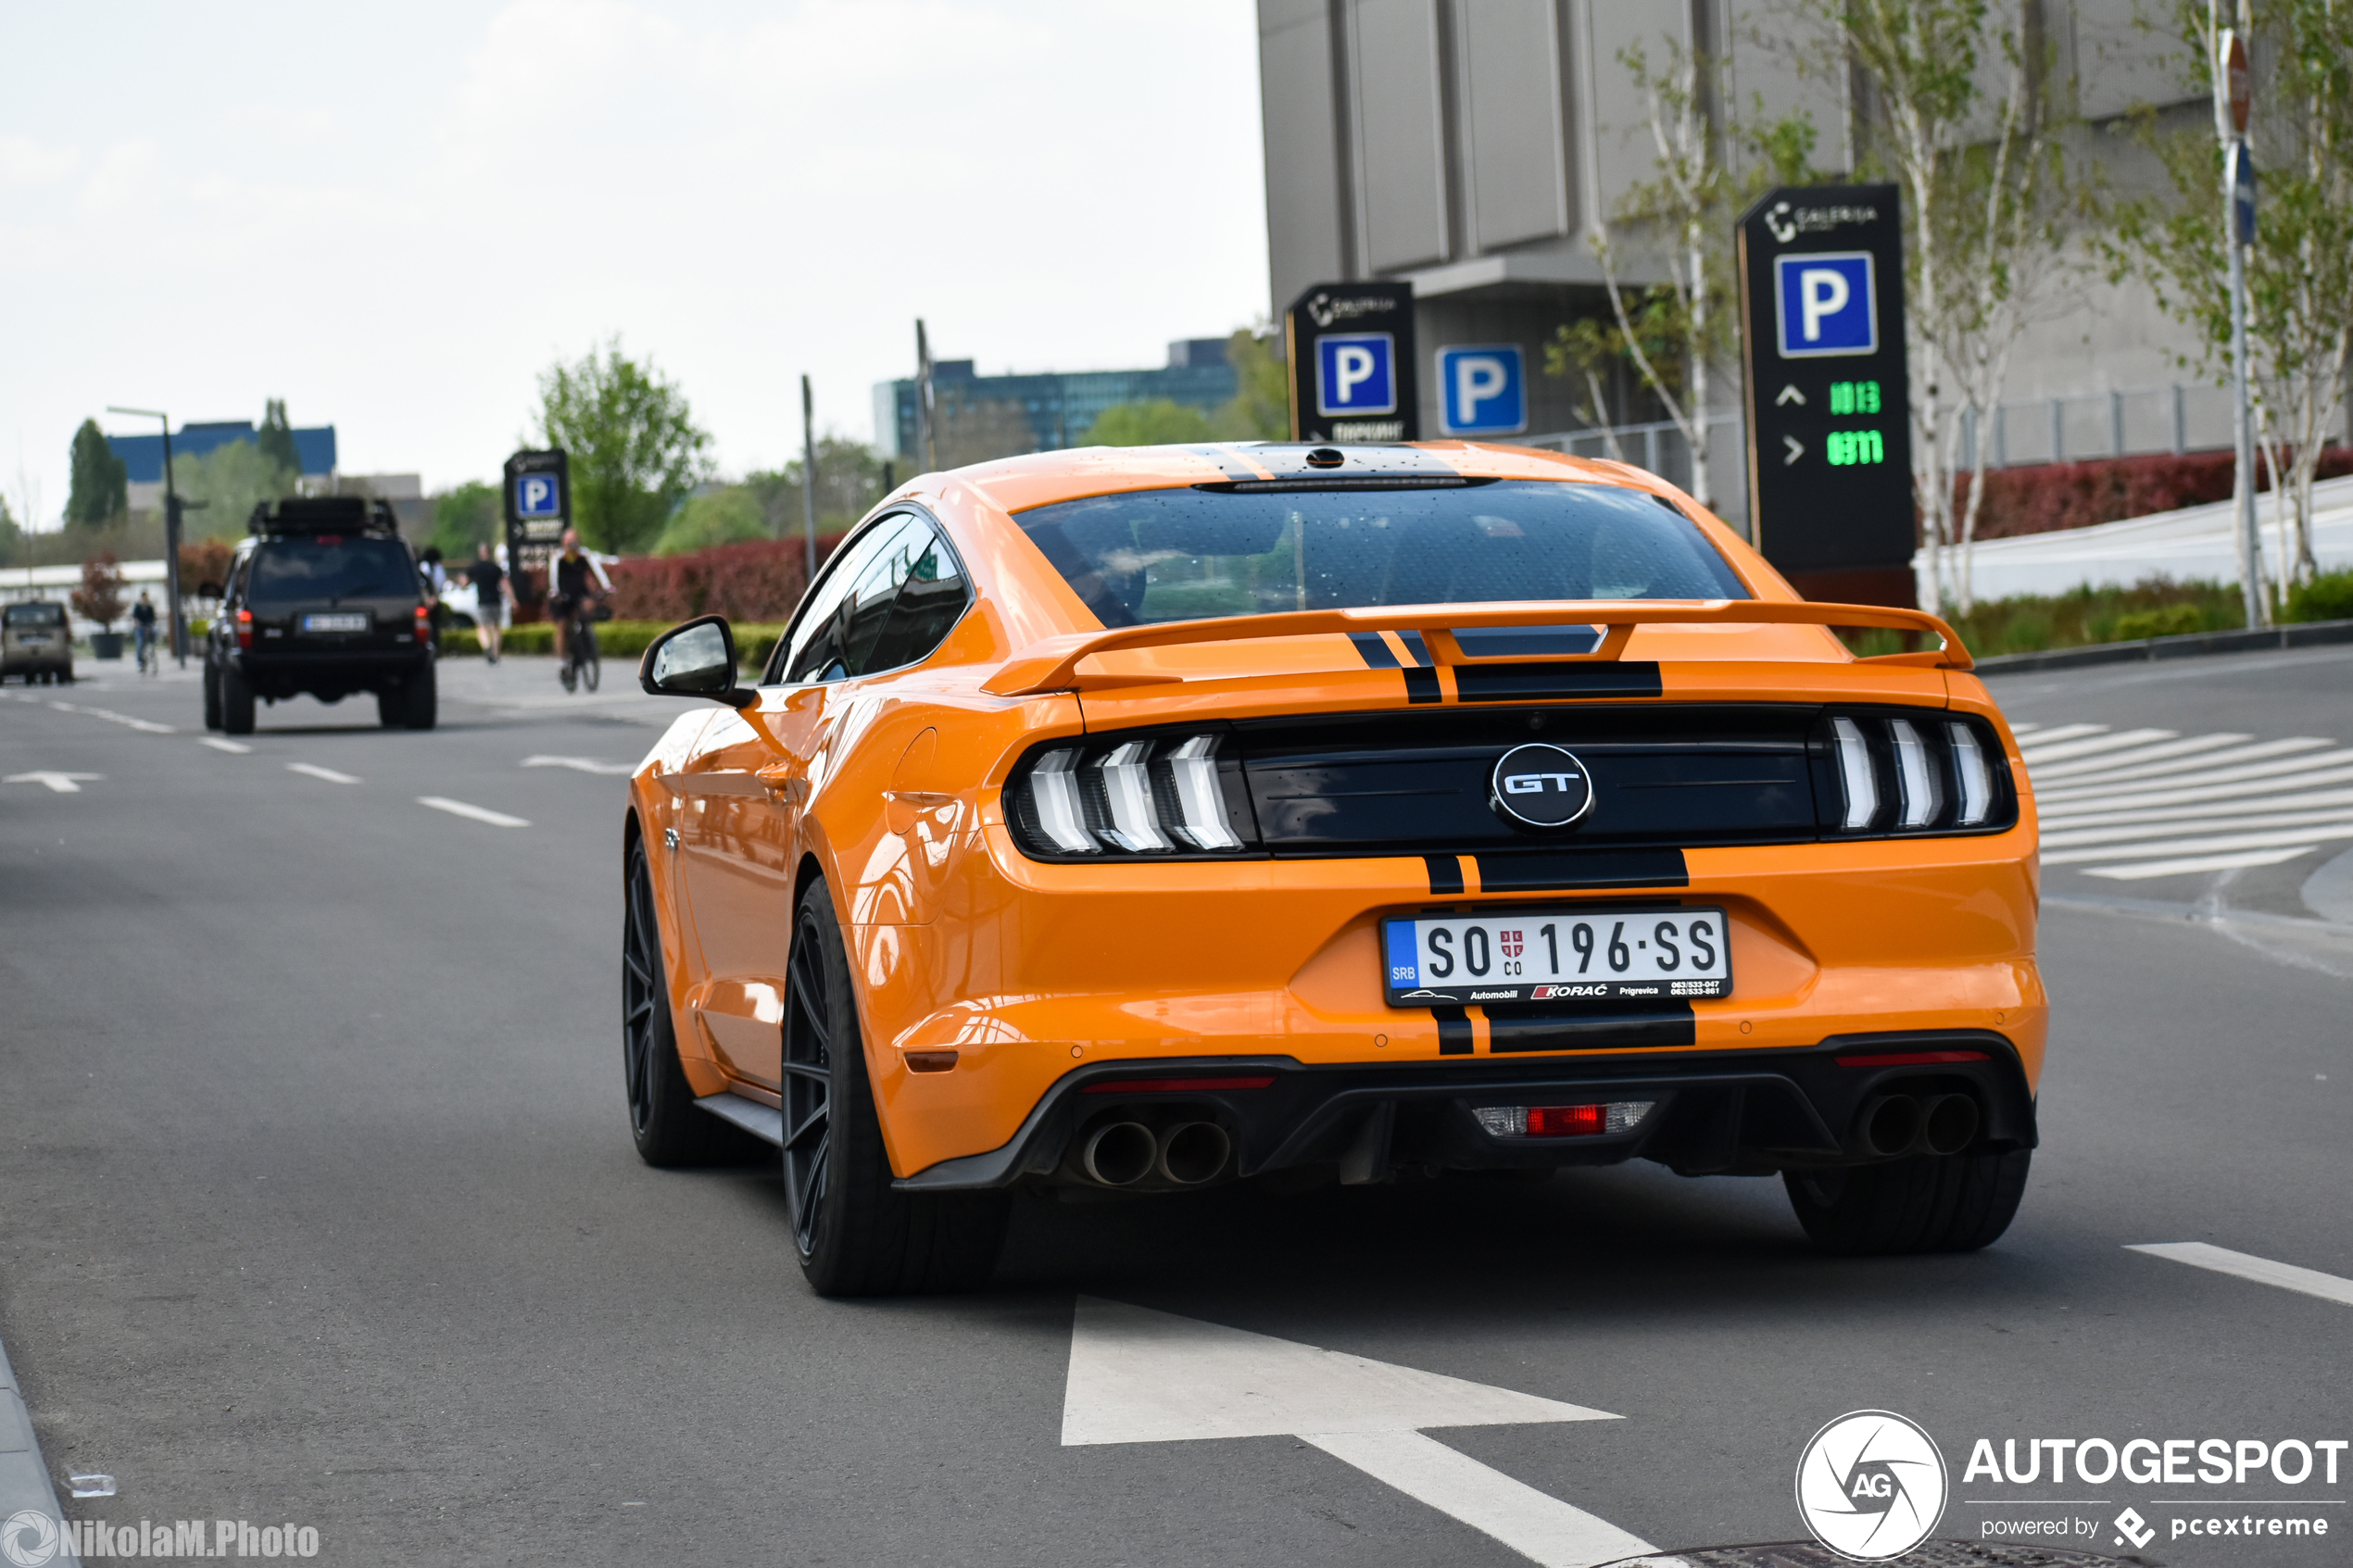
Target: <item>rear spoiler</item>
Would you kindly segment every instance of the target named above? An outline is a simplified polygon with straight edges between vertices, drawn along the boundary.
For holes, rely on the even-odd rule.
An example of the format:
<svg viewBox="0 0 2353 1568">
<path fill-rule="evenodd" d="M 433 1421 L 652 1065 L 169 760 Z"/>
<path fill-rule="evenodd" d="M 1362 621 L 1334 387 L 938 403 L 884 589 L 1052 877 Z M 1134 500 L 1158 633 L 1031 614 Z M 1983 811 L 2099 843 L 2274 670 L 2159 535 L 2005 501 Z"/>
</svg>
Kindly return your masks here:
<svg viewBox="0 0 2353 1568">
<path fill-rule="evenodd" d="M 1930 634 L 1939 642 L 1935 650 L 1876 656 L 1857 662 L 1969 670 L 1973 662 L 1951 626 L 1925 611 L 1878 606 L 1754 600 L 1559 601 L 1421 606 L 1303 611 L 1160 623 L 1045 638 L 1008 660 L 980 689 L 996 696 L 1023 696 L 1098 684 L 1139 684 L 1136 678 L 1081 679 L 1076 667 L 1090 656 L 1137 648 L 1384 631 L 1418 633 L 1436 664 L 1615 661 L 1638 624 L 1783 624 L 1856 627 Z M 1599 645 L 1585 654 L 1510 655 L 1505 659 L 1476 659 L 1460 648 L 1453 628 L 1595 625 L 1605 629 Z"/>
</svg>

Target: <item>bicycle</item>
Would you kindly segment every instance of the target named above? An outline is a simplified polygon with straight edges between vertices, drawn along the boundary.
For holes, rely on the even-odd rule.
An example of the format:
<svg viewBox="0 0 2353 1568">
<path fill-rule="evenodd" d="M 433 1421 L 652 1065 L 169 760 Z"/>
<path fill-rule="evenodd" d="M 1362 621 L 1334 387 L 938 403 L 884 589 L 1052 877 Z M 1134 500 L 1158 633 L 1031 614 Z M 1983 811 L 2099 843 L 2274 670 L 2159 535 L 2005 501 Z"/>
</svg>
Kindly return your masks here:
<svg viewBox="0 0 2353 1568">
<path fill-rule="evenodd" d="M 592 601 L 581 605 L 573 610 L 567 629 L 567 657 L 560 671 L 560 678 L 566 692 L 573 692 L 583 685 L 590 692 L 598 691 L 600 675 L 600 658 L 593 625 L 597 620 L 609 618 L 610 611 L 600 614 L 604 607 Z"/>
</svg>

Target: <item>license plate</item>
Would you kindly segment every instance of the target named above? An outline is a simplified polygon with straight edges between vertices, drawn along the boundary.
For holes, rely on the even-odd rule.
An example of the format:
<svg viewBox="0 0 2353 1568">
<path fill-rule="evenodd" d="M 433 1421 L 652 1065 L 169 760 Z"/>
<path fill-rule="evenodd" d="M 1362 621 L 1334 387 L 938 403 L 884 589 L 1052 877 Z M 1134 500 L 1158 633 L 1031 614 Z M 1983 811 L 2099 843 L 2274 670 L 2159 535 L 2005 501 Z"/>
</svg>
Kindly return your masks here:
<svg viewBox="0 0 2353 1568">
<path fill-rule="evenodd" d="M 300 629 L 307 633 L 346 633 L 367 632 L 371 621 L 366 613 L 312 613 L 301 617 Z"/>
<path fill-rule="evenodd" d="M 19 646 L 25 648 L 46 647 L 51 645 L 51 638 L 45 634 L 25 633 L 17 638 Z"/>
<path fill-rule="evenodd" d="M 1568 1004 L 1633 998 L 1694 998 L 1729 997 L 1731 988 L 1725 914 L 1720 908 L 1680 907 L 1636 910 L 1537 909 L 1502 915 L 1386 921 L 1383 935 L 1386 998 L 1391 1007 L 1526 1003 Z"/>
</svg>

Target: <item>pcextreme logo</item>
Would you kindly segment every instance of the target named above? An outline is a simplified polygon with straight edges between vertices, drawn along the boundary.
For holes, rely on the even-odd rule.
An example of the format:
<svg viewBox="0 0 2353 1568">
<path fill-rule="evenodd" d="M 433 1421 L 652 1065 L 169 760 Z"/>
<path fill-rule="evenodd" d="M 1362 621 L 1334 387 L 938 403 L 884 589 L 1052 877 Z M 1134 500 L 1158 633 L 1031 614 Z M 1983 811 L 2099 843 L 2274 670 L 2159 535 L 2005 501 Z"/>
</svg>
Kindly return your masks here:
<svg viewBox="0 0 2353 1568">
<path fill-rule="evenodd" d="M 1796 1504 L 1808 1528 L 1822 1546 L 1852 1561 L 1872 1562 L 1899 1558 L 1930 1536 L 1943 1514 L 1948 1496 L 1948 1475 L 1941 1452 L 1926 1430 L 1904 1416 L 1884 1411 L 1859 1411 L 1839 1417 L 1818 1431 L 1802 1452 L 1795 1477 Z"/>
</svg>

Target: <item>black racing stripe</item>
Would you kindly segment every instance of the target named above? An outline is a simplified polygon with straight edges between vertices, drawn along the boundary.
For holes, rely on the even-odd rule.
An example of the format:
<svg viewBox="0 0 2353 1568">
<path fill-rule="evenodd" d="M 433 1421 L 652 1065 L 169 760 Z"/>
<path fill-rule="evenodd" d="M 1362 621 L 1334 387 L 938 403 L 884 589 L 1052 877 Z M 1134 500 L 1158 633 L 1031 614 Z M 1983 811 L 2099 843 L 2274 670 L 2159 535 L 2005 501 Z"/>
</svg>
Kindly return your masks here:
<svg viewBox="0 0 2353 1568">
<path fill-rule="evenodd" d="M 1485 663 L 1458 665 L 1455 670 L 1458 698 L 1464 702 L 1491 702 L 1592 697 L 1659 696 L 1663 690 L 1659 668 L 1655 661 L 1604 660 L 1575 663 Z"/>
<path fill-rule="evenodd" d="M 1434 665 L 1434 661 L 1420 633 L 1414 630 L 1405 630 L 1399 633 L 1402 642 L 1416 663 L 1427 668 Z"/>
<path fill-rule="evenodd" d="M 1687 886 L 1690 881 L 1684 853 L 1678 848 L 1598 849 L 1480 853 L 1476 858 L 1483 893 L 1619 887 Z"/>
<path fill-rule="evenodd" d="M 1441 701 L 1442 694 L 1438 672 L 1434 668 L 1407 668 L 1403 671 L 1409 704 L 1432 704 Z"/>
<path fill-rule="evenodd" d="M 1474 1051 L 1474 1030 L 1464 1007 L 1433 1007 L 1431 1011 L 1438 1023 L 1440 1041 L 1440 1055 L 1469 1055 Z"/>
<path fill-rule="evenodd" d="M 1554 1050 L 1685 1047 L 1695 1044 L 1695 1021 L 1689 1002 L 1643 1006 L 1641 1010 L 1533 1013 L 1487 1011 L 1491 1051 L 1498 1054 Z"/>
<path fill-rule="evenodd" d="M 1382 637 L 1375 633 L 1355 633 L 1347 634 L 1368 667 L 1374 669 L 1398 668 L 1400 662 Z"/>
<path fill-rule="evenodd" d="M 1458 859 L 1453 856 L 1429 855 L 1424 857 L 1430 883 L 1430 891 L 1434 894 L 1459 894 L 1465 891 L 1465 884 Z"/>
</svg>

